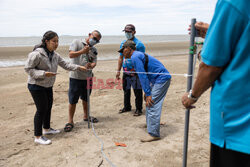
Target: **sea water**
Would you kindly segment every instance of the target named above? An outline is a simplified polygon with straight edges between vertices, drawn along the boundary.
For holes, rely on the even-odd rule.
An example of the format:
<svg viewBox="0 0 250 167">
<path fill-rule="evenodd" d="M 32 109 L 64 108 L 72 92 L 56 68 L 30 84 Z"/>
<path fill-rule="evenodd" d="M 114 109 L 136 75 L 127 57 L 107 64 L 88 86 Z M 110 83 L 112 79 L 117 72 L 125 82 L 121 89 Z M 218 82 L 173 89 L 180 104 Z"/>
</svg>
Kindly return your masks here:
<svg viewBox="0 0 250 167">
<path fill-rule="evenodd" d="M 36 36 L 32 37 L 0 37 L 0 50 L 2 46 L 3 47 L 16 47 L 33 46 L 39 43 L 40 43 L 42 37 Z M 190 36 L 186 35 L 137 35 L 136 37 L 141 40 L 144 44 L 148 43 L 161 42 L 177 42 L 188 41 Z M 103 36 L 101 40 L 101 44 L 119 44 L 122 42 L 121 41 L 125 40 L 125 36 Z M 6 60 L 1 59 L 1 54 L 0 56 L 0 67 L 22 66 L 25 64 L 25 60 L 20 59 L 14 60 Z M 60 36 L 59 39 L 59 45 L 70 45 L 73 40 L 76 39 L 83 39 L 87 37 L 85 36 L 70 36 L 64 35 L 66 36 Z M 113 54 L 106 55 L 102 55 L 98 57 L 98 60 L 108 60 L 117 59 L 117 53 L 111 53 Z M 176 54 L 182 54 L 180 53 L 173 53 Z"/>
</svg>

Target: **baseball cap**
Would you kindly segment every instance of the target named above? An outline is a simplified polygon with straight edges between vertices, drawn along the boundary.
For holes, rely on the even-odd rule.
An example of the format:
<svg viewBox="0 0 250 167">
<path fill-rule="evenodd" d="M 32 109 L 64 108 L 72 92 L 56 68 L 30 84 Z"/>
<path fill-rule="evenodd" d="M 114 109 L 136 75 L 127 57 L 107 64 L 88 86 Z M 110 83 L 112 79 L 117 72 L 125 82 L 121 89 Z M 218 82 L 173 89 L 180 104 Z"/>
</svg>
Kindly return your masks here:
<svg viewBox="0 0 250 167">
<path fill-rule="evenodd" d="M 135 26 L 132 24 L 127 24 L 124 29 L 123 31 L 128 32 L 136 31 L 135 30 Z"/>
<path fill-rule="evenodd" d="M 134 41 L 130 40 L 127 40 L 123 45 L 121 49 L 118 50 L 119 53 L 123 53 L 123 50 L 127 47 L 129 47 L 135 50 L 136 48 L 136 43 L 135 45 Z"/>
</svg>

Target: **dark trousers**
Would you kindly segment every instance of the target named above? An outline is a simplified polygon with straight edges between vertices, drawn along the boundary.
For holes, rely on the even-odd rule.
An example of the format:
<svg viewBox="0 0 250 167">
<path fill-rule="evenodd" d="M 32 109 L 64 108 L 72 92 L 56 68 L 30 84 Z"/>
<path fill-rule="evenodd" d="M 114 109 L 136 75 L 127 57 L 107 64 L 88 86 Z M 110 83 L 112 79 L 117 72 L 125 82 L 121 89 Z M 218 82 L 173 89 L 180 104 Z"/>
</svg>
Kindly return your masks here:
<svg viewBox="0 0 250 167">
<path fill-rule="evenodd" d="M 51 110 L 53 102 L 53 92 L 52 88 L 47 88 L 49 89 L 39 90 L 34 90 L 30 91 L 31 94 L 37 109 L 36 113 L 34 117 L 34 135 L 37 136 L 41 136 L 42 134 L 42 126 L 44 129 L 48 129 L 50 128 Z"/>
<path fill-rule="evenodd" d="M 250 154 L 246 154 L 239 152 L 231 150 L 225 148 L 221 148 L 213 144 L 211 144 L 210 159 L 210 167 L 250 167 Z"/>
<path fill-rule="evenodd" d="M 124 108 L 127 110 L 131 110 L 132 106 L 131 108 L 130 96 L 131 98 L 131 85 L 133 88 L 135 96 L 135 102 L 137 111 L 138 110 L 142 110 L 143 96 L 142 90 L 139 78 L 137 75 L 132 76 L 124 73 L 123 76 L 123 82 L 124 100 Z"/>
</svg>

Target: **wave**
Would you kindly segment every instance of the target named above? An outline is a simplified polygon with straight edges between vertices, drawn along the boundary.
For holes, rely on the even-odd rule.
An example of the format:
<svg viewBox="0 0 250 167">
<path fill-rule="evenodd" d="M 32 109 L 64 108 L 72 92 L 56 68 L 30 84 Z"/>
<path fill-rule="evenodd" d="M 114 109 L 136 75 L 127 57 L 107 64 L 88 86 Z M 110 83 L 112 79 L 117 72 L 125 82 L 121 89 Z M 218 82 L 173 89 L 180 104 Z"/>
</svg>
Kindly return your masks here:
<svg viewBox="0 0 250 167">
<path fill-rule="evenodd" d="M 25 65 L 26 61 L 26 60 L 21 59 L 23 60 L 1 60 L 0 63 L 0 68 L 6 67 L 23 66 Z M 180 51 L 179 52 L 163 53 L 161 54 L 157 53 L 153 54 L 154 57 L 157 57 L 172 56 L 182 55 L 189 54 L 185 51 Z M 102 56 L 98 57 L 98 61 L 115 60 L 119 59 L 118 58 L 117 55 L 113 55 L 115 56 Z M 63 58 L 67 61 L 70 61 L 70 59 L 68 58 Z"/>
<path fill-rule="evenodd" d="M 27 60 L 11 60 L 13 61 L 9 60 L 2 60 L 4 61 L 0 61 L 0 67 L 5 67 L 20 66 L 24 66 L 26 61 Z"/>
</svg>

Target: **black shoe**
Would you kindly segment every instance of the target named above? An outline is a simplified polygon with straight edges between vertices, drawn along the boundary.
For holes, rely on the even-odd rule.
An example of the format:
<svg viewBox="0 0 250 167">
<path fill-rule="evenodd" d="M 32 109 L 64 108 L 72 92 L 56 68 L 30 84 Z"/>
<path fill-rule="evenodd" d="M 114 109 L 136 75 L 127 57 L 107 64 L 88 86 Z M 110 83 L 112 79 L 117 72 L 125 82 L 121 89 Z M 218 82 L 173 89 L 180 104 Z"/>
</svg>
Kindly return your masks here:
<svg viewBox="0 0 250 167">
<path fill-rule="evenodd" d="M 119 111 L 120 115 L 121 113 L 130 112 L 131 111 L 131 107 L 130 109 L 128 109 L 122 108 L 124 109 L 120 109 Z"/>
<path fill-rule="evenodd" d="M 142 110 L 136 110 L 134 114 L 134 116 L 138 116 L 142 115 Z"/>
</svg>

